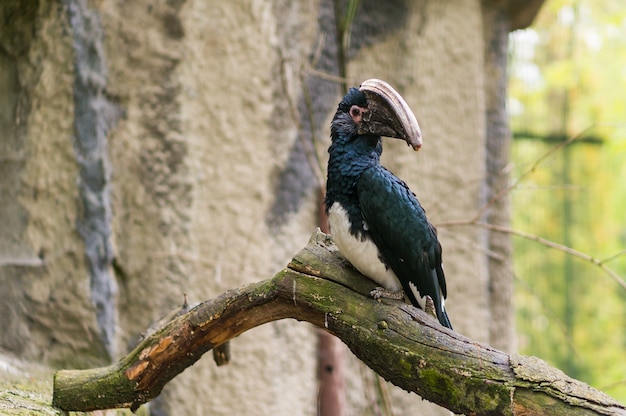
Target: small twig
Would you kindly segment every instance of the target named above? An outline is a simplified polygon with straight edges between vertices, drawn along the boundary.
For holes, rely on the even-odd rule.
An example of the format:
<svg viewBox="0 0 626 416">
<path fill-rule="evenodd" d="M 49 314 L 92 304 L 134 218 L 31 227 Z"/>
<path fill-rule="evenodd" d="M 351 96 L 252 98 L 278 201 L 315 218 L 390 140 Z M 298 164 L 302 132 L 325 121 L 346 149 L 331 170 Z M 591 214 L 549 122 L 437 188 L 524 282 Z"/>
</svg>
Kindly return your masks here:
<svg viewBox="0 0 626 416">
<path fill-rule="evenodd" d="M 318 70 L 311 66 L 305 66 L 303 69 L 306 75 L 310 75 L 324 80 L 334 82 L 339 84 L 346 83 L 355 84 L 357 83 L 348 79 L 322 71 Z"/>
<path fill-rule="evenodd" d="M 542 162 L 561 149 L 579 140 L 590 131 L 601 126 L 610 126 L 617 127 L 626 124 L 626 122 L 622 122 L 618 123 L 595 123 L 587 127 L 577 134 L 568 139 L 557 144 L 537 159 L 519 176 L 508 186 L 497 192 L 485 203 L 475 216 L 473 220 L 478 221 L 494 203 L 508 194 L 514 189 L 528 176 L 533 173 Z"/>
<path fill-rule="evenodd" d="M 342 15 L 340 0 L 334 0 L 334 10 L 335 28 L 337 51 L 337 57 L 340 76 L 345 79 L 346 77 L 347 60 L 344 39 L 345 30 L 344 27 L 344 19 Z M 347 93 L 347 83 L 345 82 L 340 83 L 343 94 Z"/>
<path fill-rule="evenodd" d="M 541 237 L 534 234 L 528 233 L 505 226 L 492 224 L 475 220 L 467 221 L 450 221 L 436 224 L 440 228 L 459 226 L 476 226 L 490 230 L 507 234 L 513 235 L 533 241 L 573 256 L 593 264 L 599 268 L 626 291 L 626 282 L 615 272 L 604 264 L 606 261 L 600 260 L 588 254 L 579 251 L 572 248 Z M 615 255 L 608 258 L 613 259 Z"/>
<path fill-rule="evenodd" d="M 384 380 L 379 374 L 375 374 L 375 384 L 378 395 L 380 399 L 380 406 L 384 416 L 393 416 L 393 409 L 391 403 L 392 403 L 387 385 Z"/>
<path fill-rule="evenodd" d="M 43 267 L 45 264 L 44 260 L 38 257 L 30 257 L 28 258 L 0 258 L 0 266 L 7 266 L 28 267 Z"/>
<path fill-rule="evenodd" d="M 610 390 L 611 389 L 617 387 L 621 385 L 626 384 L 626 379 L 622 379 L 605 385 L 601 387 L 602 391 Z"/>
<path fill-rule="evenodd" d="M 326 40 L 326 34 L 324 33 L 320 33 L 318 37 L 317 48 L 316 46 L 315 53 L 314 51 L 310 64 L 312 68 L 316 67 L 322 55 Z"/>
<path fill-rule="evenodd" d="M 316 138 L 314 115 L 312 107 L 312 102 L 306 81 L 306 72 L 303 68 L 300 72 L 300 80 L 304 93 L 305 104 L 307 108 L 307 113 L 309 118 L 310 128 L 311 140 L 306 140 L 301 133 L 303 129 L 302 121 L 298 110 L 295 98 L 293 97 L 292 88 L 290 88 L 290 78 L 288 74 L 290 74 L 288 63 L 286 59 L 282 57 L 282 51 L 280 51 L 283 64 L 281 73 L 283 88 L 285 94 L 289 102 L 290 111 L 298 129 L 298 137 L 302 143 L 307 160 L 318 182 L 318 186 L 322 186 L 325 181 L 325 175 L 321 158 L 315 148 Z"/>
<path fill-rule="evenodd" d="M 521 187 L 519 186 L 515 189 L 518 191 L 551 191 L 555 190 L 560 191 L 581 191 L 585 188 L 583 186 L 572 184 L 557 184 L 559 185 L 536 186 L 527 186 Z"/>
<path fill-rule="evenodd" d="M 604 264 L 612 261 L 624 255 L 626 255 L 626 249 L 624 249 L 604 259 L 598 261 L 602 264 Z"/>
<path fill-rule="evenodd" d="M 302 75 L 302 85 L 307 113 L 309 118 L 311 139 L 307 140 L 300 134 L 299 136 L 304 147 L 307 158 L 312 169 L 318 180 L 318 186 L 320 187 L 325 184 L 325 175 L 321 158 L 316 150 L 315 145 L 318 141 L 316 130 L 315 126 L 316 126 L 314 114 L 312 97 L 308 86 L 306 82 L 306 76 Z"/>
</svg>

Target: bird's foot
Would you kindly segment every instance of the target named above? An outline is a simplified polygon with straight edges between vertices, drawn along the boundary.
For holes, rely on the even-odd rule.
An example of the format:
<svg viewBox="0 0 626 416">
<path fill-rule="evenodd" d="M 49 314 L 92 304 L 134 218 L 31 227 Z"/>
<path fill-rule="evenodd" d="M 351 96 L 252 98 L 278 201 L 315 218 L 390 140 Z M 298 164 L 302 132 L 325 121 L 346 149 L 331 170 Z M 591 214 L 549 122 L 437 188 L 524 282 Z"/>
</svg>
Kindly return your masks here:
<svg viewBox="0 0 626 416">
<path fill-rule="evenodd" d="M 405 295 L 403 290 L 396 291 L 392 291 L 381 287 L 377 287 L 370 292 L 370 296 L 375 299 L 386 298 L 391 299 L 402 300 Z"/>
<path fill-rule="evenodd" d="M 424 309 L 427 314 L 430 315 L 436 319 L 438 319 L 437 316 L 435 307 L 433 299 L 428 295 L 426 295 L 425 298 L 425 305 Z"/>
</svg>

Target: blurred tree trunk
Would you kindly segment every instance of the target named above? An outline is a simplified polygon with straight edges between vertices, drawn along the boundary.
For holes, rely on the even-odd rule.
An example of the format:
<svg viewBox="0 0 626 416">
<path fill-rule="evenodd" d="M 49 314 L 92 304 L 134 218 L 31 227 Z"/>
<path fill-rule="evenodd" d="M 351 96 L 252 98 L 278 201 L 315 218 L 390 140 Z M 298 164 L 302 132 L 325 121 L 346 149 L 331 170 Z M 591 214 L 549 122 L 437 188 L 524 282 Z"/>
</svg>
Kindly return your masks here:
<svg viewBox="0 0 626 416">
<path fill-rule="evenodd" d="M 506 6 L 508 2 L 485 1 L 483 10 L 485 46 L 485 74 L 488 81 L 485 85 L 486 113 L 486 130 L 485 139 L 486 157 L 485 204 L 484 221 L 492 224 L 506 226 L 510 225 L 510 216 L 509 195 L 505 192 L 509 179 L 508 170 L 511 136 L 509 129 L 506 107 L 507 89 L 507 68 L 508 36 L 511 25 Z M 490 316 L 489 325 L 489 343 L 495 347 L 505 351 L 514 351 L 515 340 L 514 309 L 512 305 L 513 293 L 512 244 L 509 234 L 487 231 L 487 245 L 488 301 Z"/>
</svg>

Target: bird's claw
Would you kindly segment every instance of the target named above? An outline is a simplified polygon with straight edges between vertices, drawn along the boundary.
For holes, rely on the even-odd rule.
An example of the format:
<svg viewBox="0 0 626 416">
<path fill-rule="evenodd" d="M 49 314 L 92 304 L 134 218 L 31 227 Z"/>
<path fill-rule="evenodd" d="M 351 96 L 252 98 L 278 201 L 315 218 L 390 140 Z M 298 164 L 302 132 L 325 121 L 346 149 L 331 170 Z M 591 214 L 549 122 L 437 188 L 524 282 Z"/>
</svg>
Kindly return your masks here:
<svg viewBox="0 0 626 416">
<path fill-rule="evenodd" d="M 370 295 L 373 299 L 377 299 L 384 298 L 400 300 L 404 298 L 404 291 L 402 290 L 397 291 L 393 291 L 386 289 L 382 287 L 377 287 L 371 291 L 370 290 Z"/>
</svg>

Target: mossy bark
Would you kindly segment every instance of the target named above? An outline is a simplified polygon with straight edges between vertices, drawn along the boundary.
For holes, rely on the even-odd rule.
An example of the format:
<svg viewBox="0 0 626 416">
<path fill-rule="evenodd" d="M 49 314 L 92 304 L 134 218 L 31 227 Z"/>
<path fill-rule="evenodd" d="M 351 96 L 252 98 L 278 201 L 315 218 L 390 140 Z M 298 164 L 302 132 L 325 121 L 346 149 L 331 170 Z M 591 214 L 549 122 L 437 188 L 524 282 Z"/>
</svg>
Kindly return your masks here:
<svg viewBox="0 0 626 416">
<path fill-rule="evenodd" d="M 406 390 L 416 392 L 425 399 L 441 405 L 456 413 L 483 415 L 553 414 L 582 415 L 607 414 L 626 415 L 626 408 L 605 395 L 549 366 L 539 359 L 507 354 L 476 342 L 440 326 L 435 318 L 399 301 L 376 301 L 367 296 L 374 284 L 357 273 L 339 256 L 327 235 L 318 232 L 288 266 L 271 279 L 229 291 L 215 299 L 207 301 L 171 321 L 146 338 L 127 356 L 114 366 L 89 370 L 62 370 L 55 375 L 53 405 L 65 410 L 90 410 L 120 407 L 135 408 L 157 396 L 165 384 L 215 346 L 220 345 L 250 329 L 271 321 L 288 318 L 309 322 L 339 337 L 360 359 L 386 379 Z"/>
</svg>

